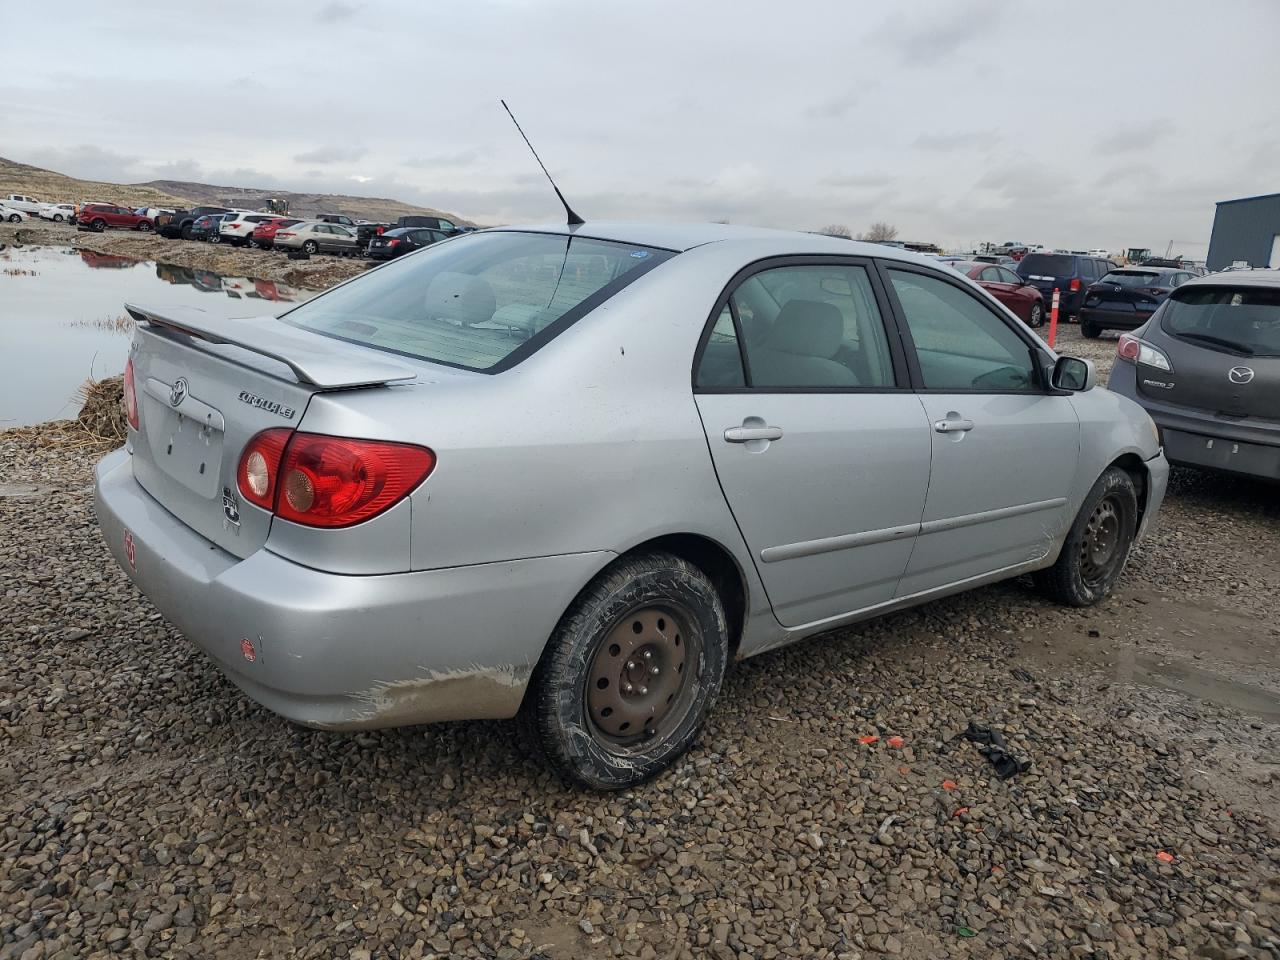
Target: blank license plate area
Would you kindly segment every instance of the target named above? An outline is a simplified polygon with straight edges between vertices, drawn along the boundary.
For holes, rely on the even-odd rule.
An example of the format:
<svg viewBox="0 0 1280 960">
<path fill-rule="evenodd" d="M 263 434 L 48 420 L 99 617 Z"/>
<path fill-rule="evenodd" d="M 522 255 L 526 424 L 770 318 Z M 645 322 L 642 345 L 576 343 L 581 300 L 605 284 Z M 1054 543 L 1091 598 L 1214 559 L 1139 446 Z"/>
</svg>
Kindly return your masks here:
<svg viewBox="0 0 1280 960">
<path fill-rule="evenodd" d="M 220 476 L 224 435 L 222 431 L 200 423 L 160 404 L 148 397 L 146 431 L 154 462 L 172 478 L 202 497 L 212 499 L 221 492 Z"/>
</svg>

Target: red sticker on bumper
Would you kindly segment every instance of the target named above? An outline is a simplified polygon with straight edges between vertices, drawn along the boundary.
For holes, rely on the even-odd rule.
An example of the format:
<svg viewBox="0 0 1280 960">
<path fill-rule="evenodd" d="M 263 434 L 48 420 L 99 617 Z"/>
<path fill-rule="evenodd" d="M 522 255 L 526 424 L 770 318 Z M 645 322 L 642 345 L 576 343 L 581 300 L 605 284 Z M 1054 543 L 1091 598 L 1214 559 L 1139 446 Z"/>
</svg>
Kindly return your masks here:
<svg viewBox="0 0 1280 960">
<path fill-rule="evenodd" d="M 136 554 L 135 541 L 132 533 L 126 529 L 123 532 L 123 543 L 125 555 L 129 565 L 132 570 L 136 571 Z"/>
<path fill-rule="evenodd" d="M 256 662 L 256 651 L 252 642 L 247 638 L 243 638 L 240 642 L 240 646 L 242 654 L 245 660 L 251 663 Z"/>
</svg>

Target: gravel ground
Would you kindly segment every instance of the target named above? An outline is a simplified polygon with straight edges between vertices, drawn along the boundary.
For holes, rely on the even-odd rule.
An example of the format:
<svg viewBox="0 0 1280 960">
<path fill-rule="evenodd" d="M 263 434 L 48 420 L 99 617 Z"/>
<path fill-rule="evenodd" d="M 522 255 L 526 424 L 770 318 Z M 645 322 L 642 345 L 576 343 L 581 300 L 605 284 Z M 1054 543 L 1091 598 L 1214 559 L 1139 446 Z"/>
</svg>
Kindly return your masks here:
<svg viewBox="0 0 1280 960">
<path fill-rule="evenodd" d="M 245 276 L 288 283 L 297 286 L 319 291 L 358 274 L 375 264 L 368 260 L 319 255 L 308 260 L 290 260 L 283 252 L 244 249 L 228 245 L 165 239 L 154 234 L 122 230 L 110 230 L 100 233 L 81 231 L 70 225 L 28 221 L 21 225 L 0 224 L 0 244 L 69 245 L 76 248 L 205 270 L 228 276 Z"/>
<path fill-rule="evenodd" d="M 606 958 L 937 957 L 1280 957 L 1280 628 L 1279 510 L 1273 488 L 1176 471 L 1159 532 L 1138 550 L 1120 590 L 1100 607 L 1079 612 L 1050 605 L 1017 580 L 850 629 L 736 665 L 702 739 L 676 768 L 646 787 L 610 797 L 568 790 L 517 748 L 510 723 L 466 723 L 351 736 L 299 730 L 247 701 L 157 615 L 110 560 L 92 517 L 88 487 L 93 450 L 46 438 L 0 434 L 0 858 L 0 960 L 105 956 Z M 1032 770 L 1003 782 L 961 733 L 971 719 L 1000 729 Z M 1082 344 L 1067 326 L 1059 348 L 1103 359 L 1114 344 Z"/>
</svg>

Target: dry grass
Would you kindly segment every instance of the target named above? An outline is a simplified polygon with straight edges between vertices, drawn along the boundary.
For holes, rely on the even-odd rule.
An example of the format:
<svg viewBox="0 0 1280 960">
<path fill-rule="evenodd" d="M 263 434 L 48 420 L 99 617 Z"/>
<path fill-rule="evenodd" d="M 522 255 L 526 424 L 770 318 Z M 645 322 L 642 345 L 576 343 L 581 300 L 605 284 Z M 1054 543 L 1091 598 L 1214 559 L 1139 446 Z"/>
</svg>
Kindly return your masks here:
<svg viewBox="0 0 1280 960">
<path fill-rule="evenodd" d="M 75 398 L 83 405 L 76 419 L 55 420 L 33 426 L 19 427 L 2 432 L 5 437 L 29 440 L 36 445 L 53 444 L 64 447 L 81 447 L 91 449 L 111 449 L 123 445 L 127 436 L 123 402 L 123 376 L 117 376 L 99 380 L 88 379 L 78 388 Z"/>
<path fill-rule="evenodd" d="M 85 319 L 70 321 L 65 326 L 80 328 L 89 328 L 122 333 L 131 333 L 136 327 L 136 321 L 127 314 L 121 314 L 115 317 L 107 316 L 90 319 Z"/>
<path fill-rule="evenodd" d="M 37 271 L 20 268 L 4 268 L 0 273 L 7 276 L 38 276 Z"/>
</svg>

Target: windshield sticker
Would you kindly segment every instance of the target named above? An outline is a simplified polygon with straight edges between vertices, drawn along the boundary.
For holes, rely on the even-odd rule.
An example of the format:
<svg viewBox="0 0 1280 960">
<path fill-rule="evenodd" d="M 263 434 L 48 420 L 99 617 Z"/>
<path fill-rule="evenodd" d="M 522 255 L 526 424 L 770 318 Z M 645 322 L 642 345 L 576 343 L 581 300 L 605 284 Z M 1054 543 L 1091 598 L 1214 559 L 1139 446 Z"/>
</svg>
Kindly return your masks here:
<svg viewBox="0 0 1280 960">
<path fill-rule="evenodd" d="M 644 259 L 651 255 L 649 252 L 644 250 L 635 250 L 630 253 L 631 258 Z"/>
</svg>

